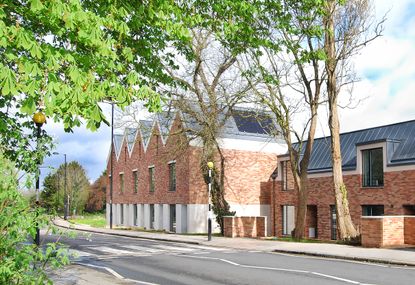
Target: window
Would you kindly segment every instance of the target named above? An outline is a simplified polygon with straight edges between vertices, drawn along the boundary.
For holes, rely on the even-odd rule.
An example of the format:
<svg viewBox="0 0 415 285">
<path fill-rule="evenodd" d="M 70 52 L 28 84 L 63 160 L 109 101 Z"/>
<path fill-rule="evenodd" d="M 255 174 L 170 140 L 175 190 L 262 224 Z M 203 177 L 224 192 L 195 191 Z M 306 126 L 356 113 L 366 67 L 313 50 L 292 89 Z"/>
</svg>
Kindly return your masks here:
<svg viewBox="0 0 415 285">
<path fill-rule="evenodd" d="M 331 229 L 331 239 L 333 240 L 337 240 L 337 221 L 336 206 L 334 205 L 330 205 L 330 211 Z"/>
<path fill-rule="evenodd" d="M 150 166 L 152 167 L 149 167 L 149 190 L 150 192 L 154 192 L 155 190 L 155 173 L 154 166 Z"/>
<path fill-rule="evenodd" d="M 282 230 L 283 230 L 282 234 L 285 235 L 291 235 L 291 232 L 294 230 L 295 226 L 295 207 L 293 206 L 283 205 L 282 208 Z"/>
<path fill-rule="evenodd" d="M 380 216 L 384 215 L 384 206 L 382 205 L 362 205 L 362 215 L 365 216 Z"/>
<path fill-rule="evenodd" d="M 281 164 L 281 171 L 282 175 L 281 180 L 282 186 L 282 190 L 286 191 L 289 190 L 293 190 L 294 188 L 294 181 L 293 176 L 289 170 L 290 164 L 289 166 L 289 161 L 282 161 Z"/>
<path fill-rule="evenodd" d="M 134 204 L 133 207 L 133 218 L 134 216 L 133 225 L 136 226 L 137 226 L 138 213 L 137 208 L 137 204 Z"/>
<path fill-rule="evenodd" d="M 138 193 L 138 171 L 136 170 L 134 171 L 133 172 L 133 181 L 134 193 Z"/>
<path fill-rule="evenodd" d="M 155 227 L 154 228 L 155 224 L 155 217 L 154 208 L 154 204 L 150 204 L 150 229 L 154 229 Z"/>
<path fill-rule="evenodd" d="M 383 172 L 383 152 L 382 148 L 375 148 L 377 149 L 362 150 L 363 166 L 363 184 L 362 182 L 363 187 L 379 187 L 384 185 Z"/>
<path fill-rule="evenodd" d="M 170 163 L 169 164 L 169 191 L 176 191 L 176 163 L 174 162 Z"/>
<path fill-rule="evenodd" d="M 120 180 L 120 192 L 123 193 L 124 193 L 124 174 L 122 173 L 119 174 Z"/>
<path fill-rule="evenodd" d="M 124 222 L 124 205 L 122 204 L 120 204 L 120 224 L 122 224 L 123 226 Z"/>
<path fill-rule="evenodd" d="M 170 204 L 170 231 L 172 232 L 176 232 L 176 205 L 174 204 Z"/>
</svg>

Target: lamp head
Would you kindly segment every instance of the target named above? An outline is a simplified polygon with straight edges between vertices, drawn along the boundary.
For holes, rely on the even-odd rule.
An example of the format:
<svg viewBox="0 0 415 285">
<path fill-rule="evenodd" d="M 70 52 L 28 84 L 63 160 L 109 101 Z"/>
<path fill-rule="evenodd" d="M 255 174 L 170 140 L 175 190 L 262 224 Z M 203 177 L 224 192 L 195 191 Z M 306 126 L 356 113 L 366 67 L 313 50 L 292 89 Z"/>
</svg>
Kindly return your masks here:
<svg viewBox="0 0 415 285">
<path fill-rule="evenodd" d="M 35 123 L 38 127 L 41 127 L 46 121 L 46 116 L 40 111 L 36 112 L 33 116 L 33 118 L 32 118 Z"/>
<path fill-rule="evenodd" d="M 213 169 L 214 165 L 212 161 L 209 161 L 207 164 L 207 165 L 209 169 Z"/>
</svg>

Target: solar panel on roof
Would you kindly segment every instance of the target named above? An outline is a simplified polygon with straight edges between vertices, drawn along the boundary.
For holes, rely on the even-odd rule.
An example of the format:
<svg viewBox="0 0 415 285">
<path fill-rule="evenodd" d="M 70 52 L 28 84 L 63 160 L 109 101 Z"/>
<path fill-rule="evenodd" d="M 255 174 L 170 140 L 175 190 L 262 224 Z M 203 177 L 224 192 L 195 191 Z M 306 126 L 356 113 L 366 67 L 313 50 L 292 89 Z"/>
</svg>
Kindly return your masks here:
<svg viewBox="0 0 415 285">
<path fill-rule="evenodd" d="M 252 111 L 236 111 L 232 114 L 239 132 L 253 133 L 260 134 L 269 134 L 275 131 L 275 125 L 274 125 L 271 117 L 265 114 L 258 114 Z"/>
</svg>

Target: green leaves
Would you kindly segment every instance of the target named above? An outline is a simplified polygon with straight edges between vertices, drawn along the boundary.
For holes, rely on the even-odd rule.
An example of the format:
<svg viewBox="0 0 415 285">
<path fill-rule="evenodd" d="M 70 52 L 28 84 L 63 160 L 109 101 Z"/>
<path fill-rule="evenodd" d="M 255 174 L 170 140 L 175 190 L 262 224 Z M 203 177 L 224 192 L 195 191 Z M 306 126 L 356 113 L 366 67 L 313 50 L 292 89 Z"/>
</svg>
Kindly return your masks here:
<svg viewBox="0 0 415 285">
<path fill-rule="evenodd" d="M 56 268 L 69 263 L 67 255 L 63 250 L 57 250 L 57 244 L 52 243 L 44 245 L 46 250 L 38 250 L 36 246 L 32 243 L 28 242 L 28 238 L 35 236 L 37 223 L 41 227 L 47 226 L 49 222 L 49 217 L 47 217 L 42 209 L 36 209 L 31 208 L 28 201 L 17 191 L 17 172 L 13 163 L 3 157 L 3 148 L 0 148 L 0 232 L 3 233 L 0 237 L 0 284 L 44 284 L 48 281 L 48 277 L 45 271 L 46 266 L 52 265 Z"/>
<path fill-rule="evenodd" d="M 7 95 L 12 94 L 10 95 L 15 95 L 19 92 L 17 92 L 16 81 L 15 73 L 10 69 L 2 65 L 0 65 L 0 80 L 1 94 L 3 95 Z"/>
</svg>

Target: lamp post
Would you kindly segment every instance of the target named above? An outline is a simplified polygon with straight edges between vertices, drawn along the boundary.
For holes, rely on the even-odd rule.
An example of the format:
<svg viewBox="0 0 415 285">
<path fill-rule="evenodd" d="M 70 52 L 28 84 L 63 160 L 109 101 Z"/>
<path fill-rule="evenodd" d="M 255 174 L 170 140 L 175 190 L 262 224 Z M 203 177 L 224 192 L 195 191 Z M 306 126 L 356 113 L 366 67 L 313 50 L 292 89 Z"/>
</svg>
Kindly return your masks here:
<svg viewBox="0 0 415 285">
<path fill-rule="evenodd" d="M 62 154 L 64 155 L 64 220 L 67 220 L 68 214 L 68 205 L 67 188 L 67 158 L 66 154 Z"/>
<path fill-rule="evenodd" d="M 42 125 L 46 122 L 46 118 L 44 114 L 40 111 L 34 114 L 33 119 L 33 120 L 37 127 L 37 137 L 36 135 L 37 141 L 37 146 L 36 148 L 38 152 L 39 150 L 39 142 L 41 135 L 41 129 Z M 36 181 L 36 213 L 37 213 L 39 205 L 40 180 L 40 162 L 39 160 L 37 161 L 38 165 Z M 38 222 L 36 219 L 36 231 L 35 242 L 38 247 L 40 244 L 40 231 Z"/>
<path fill-rule="evenodd" d="M 208 225 L 208 241 L 211 241 L 212 237 L 212 216 L 211 197 L 212 179 L 212 170 L 214 166 L 213 162 L 209 161 L 207 164 L 209 173 L 208 196 L 208 221 L 207 219 Z"/>
<path fill-rule="evenodd" d="M 111 102 L 111 145 L 110 162 L 111 166 L 110 167 L 110 193 L 110 202 L 109 200 L 110 208 L 110 229 L 114 228 L 113 227 L 113 207 L 112 203 L 113 195 L 113 161 L 114 141 L 114 104 L 115 103 Z"/>
</svg>

